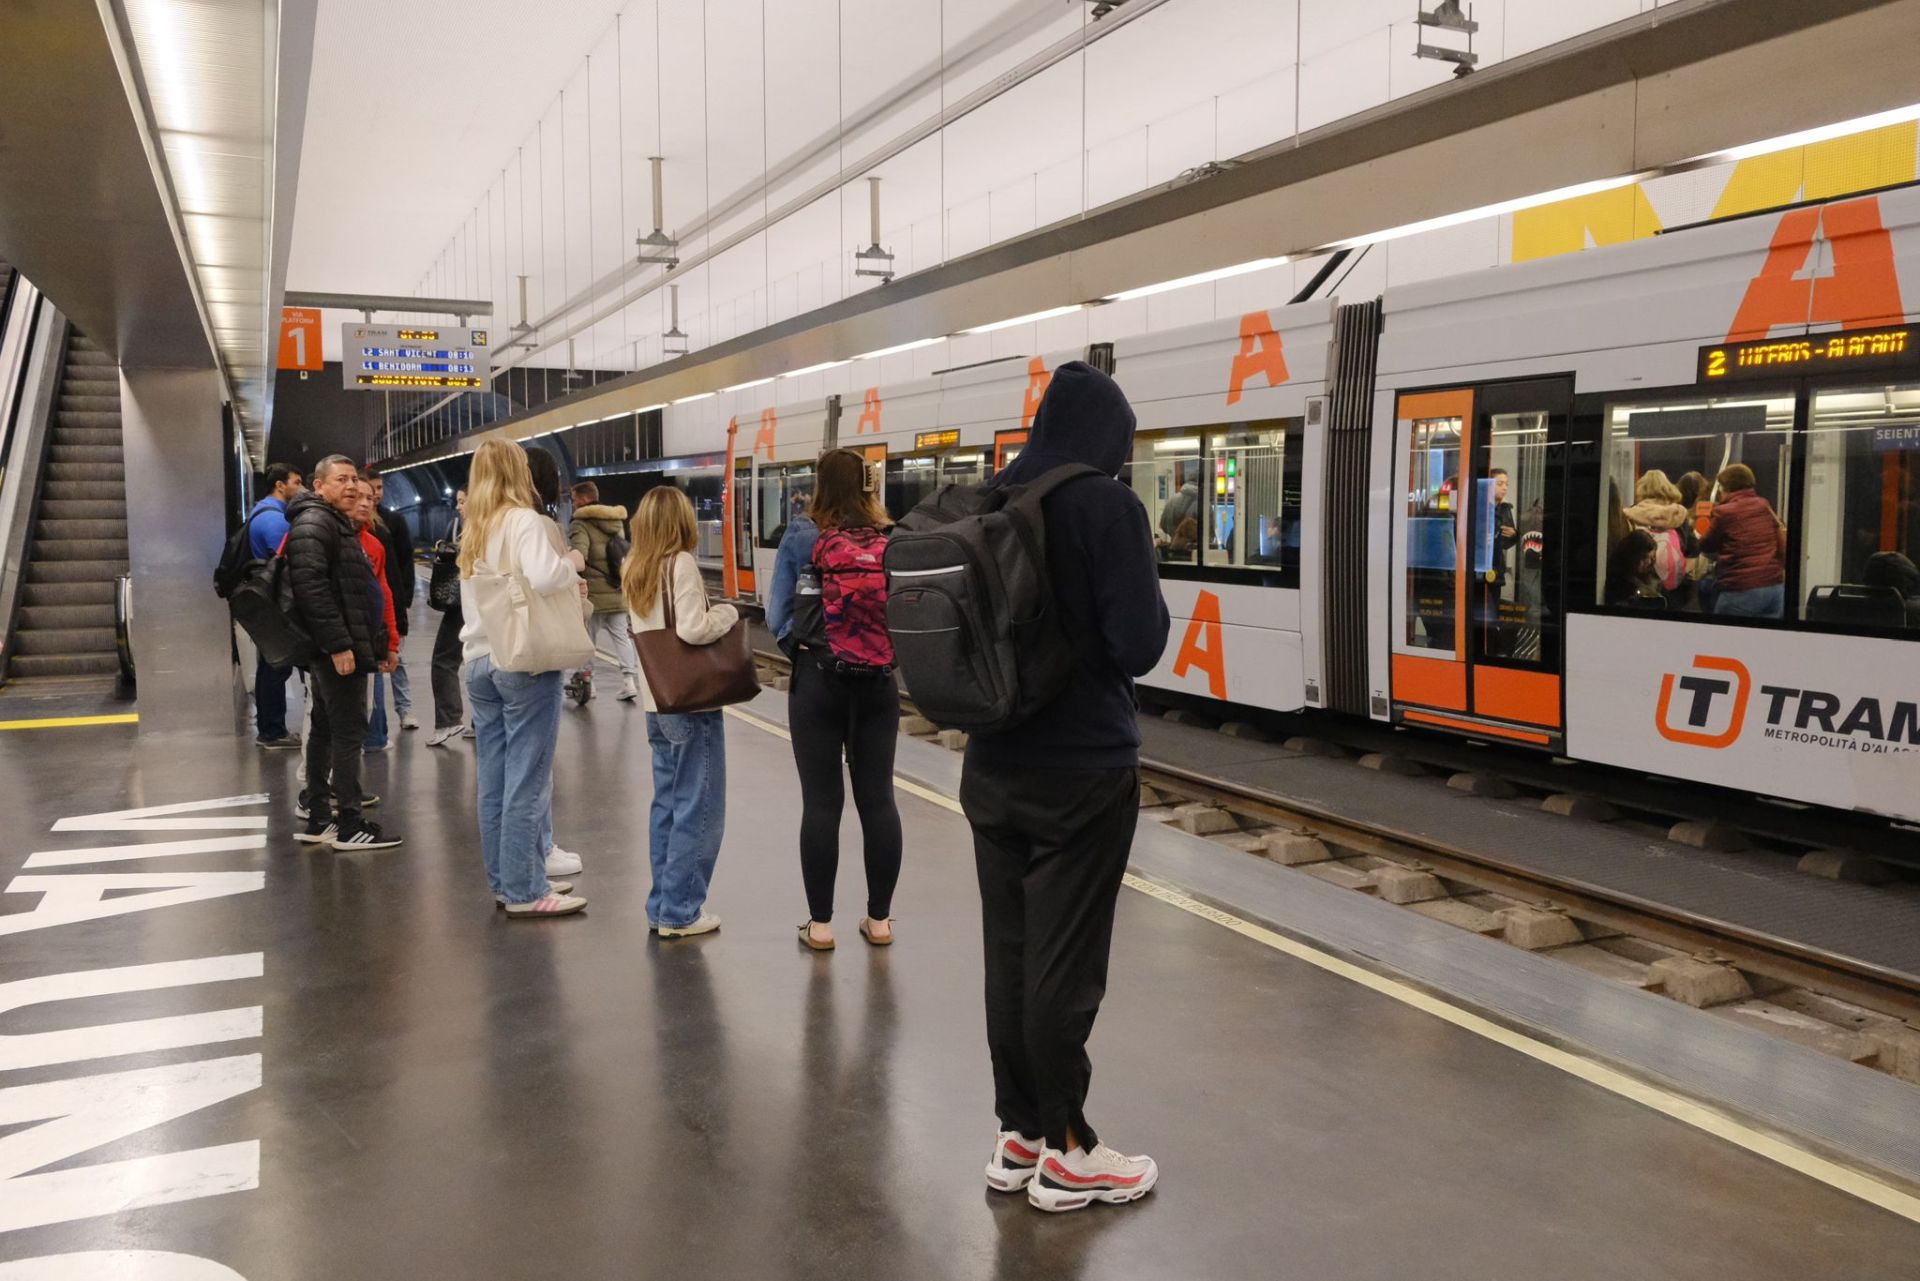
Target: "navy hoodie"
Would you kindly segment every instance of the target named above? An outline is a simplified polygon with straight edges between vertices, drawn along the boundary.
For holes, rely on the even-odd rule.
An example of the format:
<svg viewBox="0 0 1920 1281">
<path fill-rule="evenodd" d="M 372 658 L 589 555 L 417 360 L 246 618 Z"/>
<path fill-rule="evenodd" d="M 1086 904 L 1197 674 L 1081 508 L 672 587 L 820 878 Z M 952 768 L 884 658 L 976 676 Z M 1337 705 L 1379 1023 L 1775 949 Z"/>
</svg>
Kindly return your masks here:
<svg viewBox="0 0 1920 1281">
<path fill-rule="evenodd" d="M 1084 463 L 1099 469 L 1105 477 L 1080 479 L 1057 490 L 1044 501 L 1048 563 L 1066 635 L 1083 659 L 1063 694 L 1007 734 L 973 736 L 967 748 L 969 763 L 1019 769 L 1111 769 L 1137 766 L 1140 741 L 1133 679 L 1154 669 L 1166 646 L 1171 621 L 1161 593 L 1149 521 L 1140 499 L 1116 477 L 1131 455 L 1136 419 L 1123 393 L 1111 377 L 1078 360 L 1056 370 L 1036 414 L 1028 444 L 995 483 L 1026 483 L 1065 463 Z"/>
</svg>

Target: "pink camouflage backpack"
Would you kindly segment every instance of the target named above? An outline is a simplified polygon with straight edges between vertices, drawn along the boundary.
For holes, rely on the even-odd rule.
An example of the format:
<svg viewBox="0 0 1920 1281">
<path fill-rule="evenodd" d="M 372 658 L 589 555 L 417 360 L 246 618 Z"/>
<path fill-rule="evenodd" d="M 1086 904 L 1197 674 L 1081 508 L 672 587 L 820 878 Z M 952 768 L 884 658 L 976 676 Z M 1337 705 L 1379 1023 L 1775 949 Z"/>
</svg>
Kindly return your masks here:
<svg viewBox="0 0 1920 1281">
<path fill-rule="evenodd" d="M 887 533 L 870 527 L 852 527 L 822 532 L 814 548 L 811 562 L 820 582 L 824 639 L 836 662 L 848 668 L 885 672 L 893 668 L 894 652 L 886 618 L 888 594 L 884 558 L 888 542 Z"/>
</svg>

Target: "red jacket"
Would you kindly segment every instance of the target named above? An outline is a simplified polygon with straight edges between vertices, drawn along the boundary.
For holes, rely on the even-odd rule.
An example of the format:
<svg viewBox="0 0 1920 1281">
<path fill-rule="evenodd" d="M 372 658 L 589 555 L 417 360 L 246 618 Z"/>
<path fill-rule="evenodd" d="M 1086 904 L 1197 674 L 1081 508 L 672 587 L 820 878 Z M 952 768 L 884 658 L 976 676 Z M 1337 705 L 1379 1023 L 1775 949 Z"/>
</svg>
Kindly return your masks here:
<svg viewBox="0 0 1920 1281">
<path fill-rule="evenodd" d="M 379 538 L 373 533 L 371 527 L 364 526 L 359 529 L 359 540 L 363 550 L 372 567 L 374 579 L 379 585 L 383 601 L 387 633 L 394 652 L 398 652 L 400 633 L 397 624 L 393 595 L 385 573 L 385 549 Z"/>
<path fill-rule="evenodd" d="M 1781 524 L 1767 500 L 1751 489 L 1732 493 L 1717 504 L 1702 549 L 1716 558 L 1715 581 L 1720 591 L 1742 591 L 1784 583 L 1784 568 L 1780 551 Z"/>
</svg>

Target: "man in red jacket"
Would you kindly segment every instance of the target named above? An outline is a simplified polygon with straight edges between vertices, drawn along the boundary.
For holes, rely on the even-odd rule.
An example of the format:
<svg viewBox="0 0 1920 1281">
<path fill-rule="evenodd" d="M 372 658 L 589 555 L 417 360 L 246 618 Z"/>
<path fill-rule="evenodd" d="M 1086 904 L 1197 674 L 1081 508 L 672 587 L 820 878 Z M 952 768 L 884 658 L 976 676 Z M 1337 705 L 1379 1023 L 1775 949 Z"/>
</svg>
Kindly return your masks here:
<svg viewBox="0 0 1920 1281">
<path fill-rule="evenodd" d="M 1723 496 L 1714 510 L 1702 550 L 1717 559 L 1714 572 L 1716 591 L 1713 612 L 1719 616 L 1781 618 L 1784 608 L 1784 555 L 1785 528 L 1769 502 L 1756 491 L 1754 473 L 1747 465 L 1735 463 L 1722 470 L 1716 480 Z"/>
</svg>

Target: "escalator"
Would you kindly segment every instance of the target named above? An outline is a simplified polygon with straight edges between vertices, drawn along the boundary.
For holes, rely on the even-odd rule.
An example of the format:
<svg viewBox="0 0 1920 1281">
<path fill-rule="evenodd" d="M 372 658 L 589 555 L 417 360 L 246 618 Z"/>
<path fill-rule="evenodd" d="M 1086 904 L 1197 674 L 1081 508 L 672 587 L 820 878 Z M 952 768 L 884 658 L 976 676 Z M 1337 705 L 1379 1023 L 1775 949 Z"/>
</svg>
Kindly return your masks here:
<svg viewBox="0 0 1920 1281">
<path fill-rule="evenodd" d="M 43 479 L 24 564 L 21 602 L 11 646 L 10 680 L 90 677 L 111 683 L 125 668 L 116 627 L 118 580 L 129 572 L 119 373 L 110 356 L 76 330 L 71 336 L 64 360 Z"/>
</svg>

